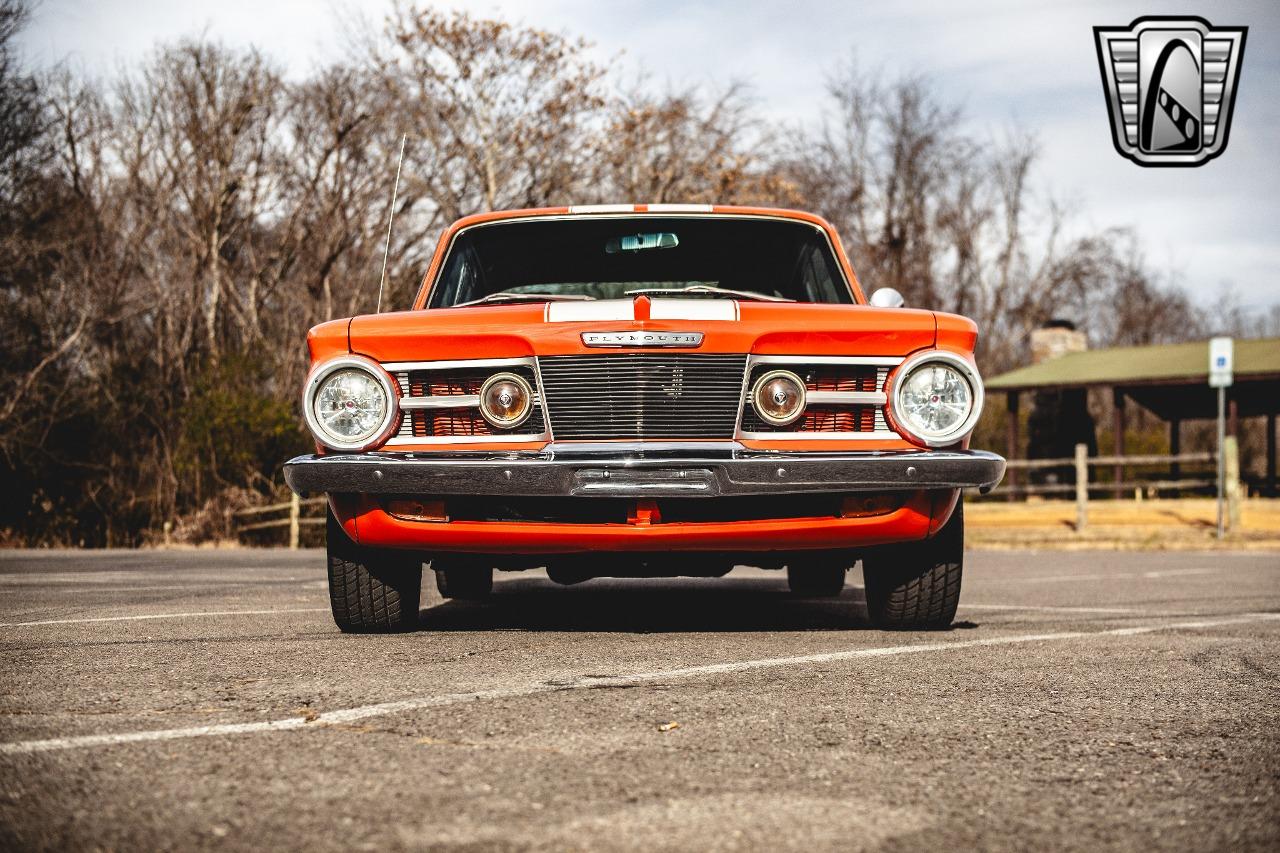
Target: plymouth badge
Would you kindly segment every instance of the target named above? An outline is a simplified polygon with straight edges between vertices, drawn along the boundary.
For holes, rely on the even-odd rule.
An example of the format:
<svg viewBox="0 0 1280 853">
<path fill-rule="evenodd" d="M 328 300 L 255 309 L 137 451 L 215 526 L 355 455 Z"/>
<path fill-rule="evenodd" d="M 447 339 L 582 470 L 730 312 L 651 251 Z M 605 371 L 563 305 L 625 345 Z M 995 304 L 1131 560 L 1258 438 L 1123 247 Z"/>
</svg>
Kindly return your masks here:
<svg viewBox="0 0 1280 853">
<path fill-rule="evenodd" d="M 584 332 L 581 336 L 584 345 L 588 347 L 697 347 L 701 345 L 704 333 L 698 332 L 632 331 L 610 331 L 608 332 Z"/>
</svg>

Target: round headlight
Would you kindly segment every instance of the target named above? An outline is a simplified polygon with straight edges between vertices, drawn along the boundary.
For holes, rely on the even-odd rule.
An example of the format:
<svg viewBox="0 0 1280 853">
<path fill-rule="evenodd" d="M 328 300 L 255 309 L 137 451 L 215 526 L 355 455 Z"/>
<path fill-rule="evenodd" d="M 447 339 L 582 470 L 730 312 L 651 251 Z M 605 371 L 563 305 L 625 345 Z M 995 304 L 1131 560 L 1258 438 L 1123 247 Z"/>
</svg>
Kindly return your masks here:
<svg viewBox="0 0 1280 853">
<path fill-rule="evenodd" d="M 395 393 L 386 374 L 374 363 L 362 358 L 351 356 L 336 359 L 319 367 L 309 380 L 304 398 L 304 407 L 307 423 L 319 442 L 335 450 L 362 450 L 381 441 L 390 431 L 395 415 Z"/>
<path fill-rule="evenodd" d="M 962 439 L 973 429 L 980 413 L 982 389 L 975 370 L 964 359 L 945 353 L 929 353 L 906 365 L 896 386 L 893 413 L 898 424 L 927 446 L 946 446 Z"/>
<path fill-rule="evenodd" d="M 785 370 L 776 370 L 764 374 L 757 379 L 752 390 L 752 401 L 754 409 L 761 419 L 774 426 L 783 426 L 793 423 L 803 414 L 806 403 L 805 383 L 796 374 Z"/>
<path fill-rule="evenodd" d="M 513 373 L 500 373 L 489 377 L 482 386 L 480 392 L 480 411 L 484 419 L 495 428 L 504 429 L 511 429 L 518 426 L 527 420 L 532 411 L 532 398 L 533 394 L 530 384 L 523 378 Z"/>
</svg>

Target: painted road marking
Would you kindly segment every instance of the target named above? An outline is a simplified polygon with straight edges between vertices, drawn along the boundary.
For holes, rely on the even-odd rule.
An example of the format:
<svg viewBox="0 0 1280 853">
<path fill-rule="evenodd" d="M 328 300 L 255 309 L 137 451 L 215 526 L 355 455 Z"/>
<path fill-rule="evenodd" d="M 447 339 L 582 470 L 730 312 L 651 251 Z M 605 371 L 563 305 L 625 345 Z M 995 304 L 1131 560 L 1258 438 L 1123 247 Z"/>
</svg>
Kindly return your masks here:
<svg viewBox="0 0 1280 853">
<path fill-rule="evenodd" d="M 960 604 L 959 610 L 970 609 L 1028 611 L 1075 613 L 1127 614 L 1160 615 L 1135 608 L 1078 607 L 1070 606 L 1003 605 L 997 604 Z"/>
<path fill-rule="evenodd" d="M 164 619 L 245 615 L 270 615 L 274 614 L 328 612 L 330 608 L 319 608 L 274 609 L 266 610 L 236 610 L 154 614 L 127 616 L 57 619 L 7 623 L 0 623 L 0 627 L 19 627 L 70 624 L 151 620 Z"/>
<path fill-rule="evenodd" d="M 231 582 L 219 579 L 193 580 L 184 583 L 156 584 L 143 584 L 99 582 L 80 582 L 77 586 L 48 584 L 35 581 L 0 584 L 12 590 L 14 595 L 31 595 L 34 589 L 62 595 L 81 593 L 91 593 L 95 595 L 117 595 L 153 591 L 188 591 L 194 594 L 200 594 L 213 590 L 250 588 L 270 592 L 271 588 L 286 589 L 303 589 L 315 586 L 327 586 L 327 580 L 303 580 L 298 579 Z"/>
<path fill-rule="evenodd" d="M 116 573 L 110 576 L 91 577 L 45 576 L 31 574 L 0 576 L 0 586 L 49 586 L 67 584 L 81 584 L 92 587 L 101 587 L 110 586 L 128 590 L 142 588 L 130 585 L 136 581 L 155 577 L 155 574 L 131 573 Z M 226 581 L 224 576 L 188 576 L 181 579 L 189 581 L 189 585 L 245 586 L 258 585 L 265 585 L 314 580 L 314 578 L 302 578 L 292 577 L 257 580 Z"/>
<path fill-rule="evenodd" d="M 1031 583 L 1088 580 L 1137 579 L 1155 579 L 1167 577 L 1212 574 L 1216 570 L 1204 568 L 1200 569 L 1170 570 L 1141 572 L 1136 573 L 1126 572 L 1116 572 L 1092 574 L 1061 575 L 1057 576 L 1004 578 L 991 580 L 998 583 L 1009 582 L 1020 582 Z"/>
<path fill-rule="evenodd" d="M 328 612 L 329 607 L 261 610 L 240 610 L 187 612 L 104 617 L 69 618 L 0 623 L 0 628 L 25 627 L 51 625 L 137 621 L 194 617 L 210 617 L 236 615 L 268 615 L 282 613 Z M 1058 612 L 1131 614 L 1145 612 L 1137 609 L 1125 608 L 1059 607 L 1039 606 L 977 604 L 962 604 L 960 609 L 1017 610 Z"/>
<path fill-rule="evenodd" d="M 795 656 L 720 663 L 624 675 L 599 677 L 585 676 L 491 690 L 428 696 L 325 712 L 312 718 L 294 717 L 278 720 L 12 742 L 0 744 L 0 755 L 26 754 L 89 747 L 192 738 L 273 732 L 342 724 L 399 713 L 485 700 L 524 697 L 575 689 L 637 686 L 648 683 L 751 670 L 973 648 L 1113 636 L 1131 636 L 1165 631 L 1206 629 L 1225 626 L 1280 620 L 1280 613 L 1244 613 L 1212 619 L 1178 622 L 1167 622 L 1098 631 L 1079 631 L 1018 635 L 965 641 L 857 649 Z"/>
</svg>

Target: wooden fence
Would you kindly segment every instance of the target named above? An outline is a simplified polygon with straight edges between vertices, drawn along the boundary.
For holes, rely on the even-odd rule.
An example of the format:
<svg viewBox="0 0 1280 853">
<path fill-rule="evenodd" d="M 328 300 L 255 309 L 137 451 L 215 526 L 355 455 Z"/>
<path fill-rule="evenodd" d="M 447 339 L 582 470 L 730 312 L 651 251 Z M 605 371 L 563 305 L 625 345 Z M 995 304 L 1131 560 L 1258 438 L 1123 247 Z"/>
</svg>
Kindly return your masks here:
<svg viewBox="0 0 1280 853">
<path fill-rule="evenodd" d="M 237 533 L 276 528 L 288 528 L 288 545 L 291 550 L 299 547 L 301 525 L 323 525 L 326 520 L 324 516 L 314 517 L 303 517 L 303 507 L 323 507 L 328 501 L 323 497 L 301 499 L 297 494 L 293 494 L 289 501 L 271 505 L 244 509 L 234 512 L 233 516 L 237 521 Z M 286 513 L 285 517 L 243 523 L 239 520 L 282 512 Z"/>
<path fill-rule="evenodd" d="M 1112 491 L 1118 494 L 1132 493 L 1136 489 L 1174 490 L 1215 487 L 1217 476 L 1182 477 L 1163 479 L 1126 479 L 1090 480 L 1088 470 L 1092 467 L 1109 467 L 1121 472 L 1130 468 L 1159 466 L 1174 469 L 1183 464 L 1215 464 L 1216 456 L 1211 453 L 1188 453 L 1173 455 L 1128 455 L 1088 456 L 1086 445 L 1076 445 L 1076 455 L 1072 457 L 1045 459 L 1013 459 L 1007 461 L 1008 475 L 999 490 L 1008 494 L 1031 495 L 1074 493 L 1082 482 L 1089 491 Z M 1015 472 L 1050 469 L 1074 469 L 1074 483 L 1027 483 L 1015 478 Z"/>
<path fill-rule="evenodd" d="M 1164 479 L 1125 479 L 1132 473 L 1127 469 L 1160 466 L 1177 473 L 1181 465 L 1216 465 L 1217 457 L 1214 453 L 1191 453 L 1156 455 L 1125 455 L 1089 456 L 1087 445 L 1077 444 L 1074 457 L 1049 459 L 1008 459 L 1006 479 L 998 489 L 1012 500 L 1020 496 L 1066 494 L 1074 495 L 1077 508 L 1077 530 L 1086 526 L 1090 492 L 1110 492 L 1116 497 L 1131 495 L 1140 498 L 1145 492 L 1199 489 L 1217 490 L 1217 473 L 1195 477 L 1174 476 Z M 1224 490 L 1230 527 L 1239 526 L 1240 500 L 1244 492 L 1240 482 L 1238 445 L 1235 439 L 1228 437 L 1224 443 Z M 1072 483 L 1034 483 L 1020 482 L 1019 472 L 1055 468 L 1072 470 Z M 1090 479 L 1090 468 L 1112 467 L 1114 476 L 1109 480 Z"/>
</svg>

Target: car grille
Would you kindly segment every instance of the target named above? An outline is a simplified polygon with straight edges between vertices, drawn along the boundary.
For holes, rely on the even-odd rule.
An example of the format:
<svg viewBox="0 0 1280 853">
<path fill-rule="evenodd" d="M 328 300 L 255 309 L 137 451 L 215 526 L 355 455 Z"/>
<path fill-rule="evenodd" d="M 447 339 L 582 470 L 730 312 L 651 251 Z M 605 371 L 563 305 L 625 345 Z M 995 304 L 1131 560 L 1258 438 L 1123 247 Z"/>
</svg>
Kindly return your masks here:
<svg viewBox="0 0 1280 853">
<path fill-rule="evenodd" d="M 545 403 L 552 430 L 557 440 L 696 438 L 731 438 L 735 433 L 747 356 L 640 353 L 624 353 L 611 355 L 543 357 L 539 361 Z"/>
<path fill-rule="evenodd" d="M 831 404 L 809 403 L 802 418 L 791 424 L 783 426 L 773 425 L 761 419 L 748 399 L 743 411 L 742 422 L 744 432 L 757 434 L 810 432 L 829 433 L 854 433 L 879 435 L 893 435 L 887 423 L 883 406 L 847 403 Z M 782 365 L 797 373 L 804 381 L 809 392 L 884 392 L 888 370 L 888 366 L 860 365 Z M 748 387 L 762 374 L 779 366 L 775 364 L 758 364 L 753 368 Z"/>
<path fill-rule="evenodd" d="M 395 439 L 396 443 L 409 443 L 418 438 L 436 438 L 440 439 L 479 436 L 493 436 L 495 441 L 511 435 L 525 436 L 545 434 L 545 420 L 540 403 L 535 405 L 530 417 L 518 427 L 508 430 L 494 428 L 484 420 L 477 407 L 464 405 L 422 410 L 403 411 Z M 500 367 L 443 370 L 428 367 L 419 369 L 399 370 L 393 373 L 403 398 L 442 397 L 459 397 L 478 394 L 483 382 L 496 372 L 512 372 L 520 375 L 536 388 L 536 378 L 532 365 L 505 365 Z"/>
</svg>

